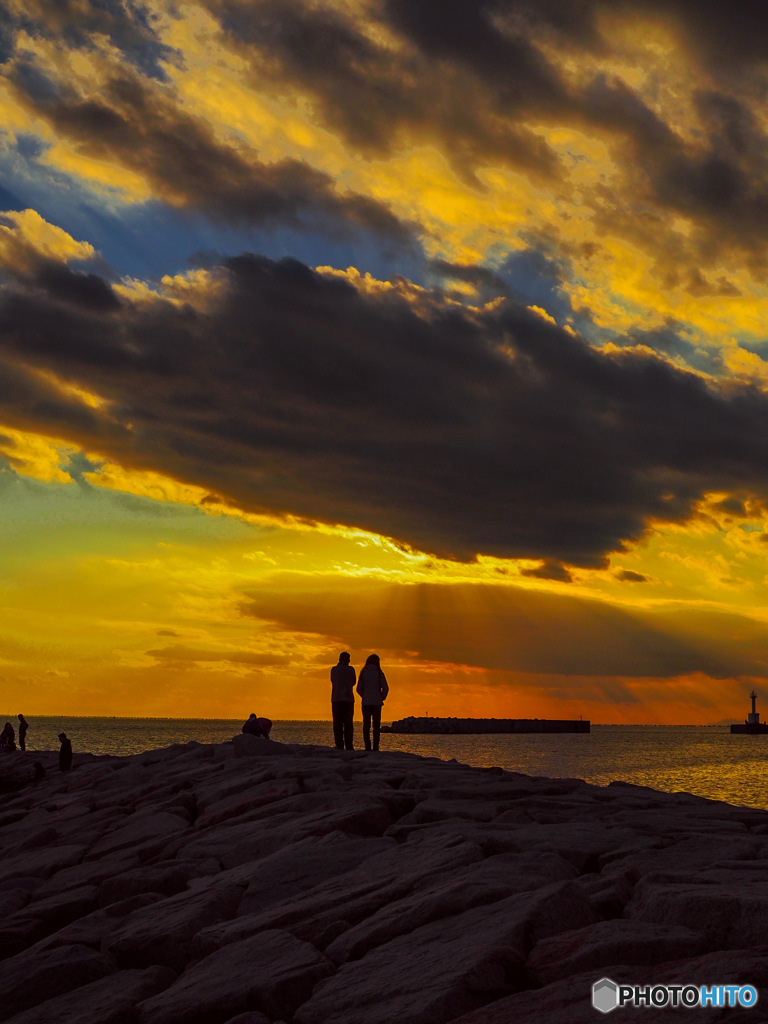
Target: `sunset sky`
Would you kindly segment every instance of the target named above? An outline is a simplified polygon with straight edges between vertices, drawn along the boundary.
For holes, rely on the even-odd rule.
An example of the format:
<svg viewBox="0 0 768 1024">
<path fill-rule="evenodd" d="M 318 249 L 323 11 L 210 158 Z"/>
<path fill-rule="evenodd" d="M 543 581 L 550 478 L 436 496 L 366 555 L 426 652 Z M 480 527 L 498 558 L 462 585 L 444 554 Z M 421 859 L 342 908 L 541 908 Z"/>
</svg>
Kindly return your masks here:
<svg viewBox="0 0 768 1024">
<path fill-rule="evenodd" d="M 344 648 L 358 667 L 376 650 L 392 686 L 384 719 L 412 714 L 590 718 L 593 722 L 706 723 L 745 717 L 754 686 L 768 715 L 768 39 L 763 4 L 674 0 L 207 0 L 179 3 L 162 0 L 6 0 L 0 10 L 0 685 L 4 713 L 213 717 L 330 718 L 329 669 Z"/>
</svg>

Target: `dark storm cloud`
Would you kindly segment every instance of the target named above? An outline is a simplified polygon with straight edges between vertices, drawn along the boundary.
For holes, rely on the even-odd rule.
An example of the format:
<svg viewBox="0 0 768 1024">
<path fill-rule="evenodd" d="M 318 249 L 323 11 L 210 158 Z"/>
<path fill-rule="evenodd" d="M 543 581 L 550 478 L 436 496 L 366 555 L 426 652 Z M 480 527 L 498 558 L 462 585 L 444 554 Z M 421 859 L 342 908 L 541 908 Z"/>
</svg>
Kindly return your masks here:
<svg viewBox="0 0 768 1024">
<path fill-rule="evenodd" d="M 552 69 L 544 70 L 542 56 L 533 58 L 535 35 L 528 44 L 503 29 L 505 15 L 516 14 L 515 26 L 526 24 L 528 6 L 513 2 L 481 3 L 459 0 L 447 5 L 430 0 L 386 0 L 393 22 L 427 54 L 453 57 L 482 78 L 509 116 L 517 109 L 534 111 L 541 117 L 579 124 L 591 131 L 606 132 L 623 147 L 629 181 L 644 180 L 644 190 L 650 201 L 692 217 L 711 242 L 723 241 L 742 249 L 762 249 L 768 218 L 768 137 L 750 108 L 732 94 L 702 91 L 695 97 L 704 136 L 697 145 L 686 144 L 626 83 L 599 74 L 582 91 L 569 93 L 557 83 Z M 671 3 L 641 2 L 616 5 L 631 13 L 650 13 L 671 22 L 701 60 L 716 67 L 737 63 L 740 52 L 747 63 L 767 57 L 768 45 L 753 38 L 763 36 L 744 7 L 681 2 Z M 591 6 L 581 4 L 582 31 L 569 40 L 599 49 L 594 31 L 595 13 L 609 6 L 598 2 Z M 556 24 L 559 5 L 551 4 L 538 14 L 538 22 Z M 509 85 L 509 75 L 521 77 L 520 95 Z M 575 12 L 568 25 L 573 32 L 579 12 Z M 757 26 L 765 22 L 765 11 L 761 11 Z"/>
<path fill-rule="evenodd" d="M 377 38 L 343 12 L 299 0 L 288 6 L 278 0 L 206 0 L 231 43 L 251 58 L 256 85 L 308 96 L 319 119 L 364 153 L 389 153 L 407 141 L 438 144 L 446 158 L 465 179 L 480 187 L 476 171 L 498 161 L 528 173 L 567 180 L 568 170 L 531 125 L 567 125 L 605 140 L 624 176 L 621 193 L 657 212 L 662 236 L 669 230 L 663 219 L 670 209 L 691 219 L 700 231 L 690 240 L 691 258 L 705 263 L 727 249 L 763 253 L 768 222 L 768 138 L 752 108 L 762 103 L 761 87 L 746 77 L 768 54 L 765 13 L 759 5 L 656 0 L 555 0 L 534 4 L 517 0 L 383 0 L 371 9 L 388 33 Z M 603 14 L 616 14 L 665 22 L 699 68 L 698 80 L 716 84 L 715 92 L 703 90 L 697 101 L 700 124 L 688 142 L 626 82 L 599 71 L 583 82 L 565 81 L 557 58 L 587 52 L 596 57 L 611 57 L 610 43 L 598 30 Z M 623 230 L 618 218 L 613 219 L 613 231 Z"/>
<path fill-rule="evenodd" d="M 534 39 L 543 32 L 550 33 L 559 43 L 577 51 L 606 52 L 606 40 L 600 33 L 599 19 L 608 12 L 652 17 L 671 26 L 701 62 L 718 67 L 745 69 L 768 58 L 768 40 L 765 33 L 765 6 L 758 0 L 736 0 L 726 5 L 716 0 L 539 0 L 535 4 L 524 0 L 448 0 L 383 0 L 392 21 L 398 23 L 426 48 L 448 48 L 467 62 L 479 65 L 485 52 L 503 73 L 502 63 L 512 52 L 499 37 L 500 31 L 515 29 L 529 33 Z M 435 32 L 436 42 L 429 40 L 430 32 Z"/>
<path fill-rule="evenodd" d="M 573 689 L 582 689 L 585 677 L 670 678 L 697 673 L 720 679 L 738 676 L 766 676 L 768 645 L 763 624 L 747 617 L 704 610 L 680 611 L 672 608 L 651 612 L 632 612 L 598 601 L 537 591 L 508 584 L 501 586 L 459 584 L 392 586 L 347 579 L 341 588 L 295 592 L 252 593 L 240 606 L 244 615 L 277 623 L 282 629 L 318 633 L 354 650 L 379 650 L 427 662 L 444 662 L 492 670 L 574 677 Z"/>
<path fill-rule="evenodd" d="M 106 37 L 114 48 L 120 51 L 123 57 L 144 73 L 159 78 L 164 78 L 163 62 L 178 59 L 178 54 L 170 47 L 160 41 L 157 29 L 157 20 L 145 5 L 127 0 L 26 0 L 22 5 L 3 5 L 0 9 L 0 64 L 10 59 L 15 51 L 19 32 L 35 37 L 47 37 L 71 47 L 82 48 L 98 45 L 99 37 Z"/>
<path fill-rule="evenodd" d="M 77 443 L 86 444 L 111 437 L 113 443 L 125 433 L 122 427 L 112 422 L 106 422 L 97 412 L 81 402 L 68 396 L 36 372 L 34 367 L 21 367 L 15 359 L 7 361 L 0 355 L 0 406 L 8 423 L 13 423 L 17 428 L 41 432 L 54 437 L 68 437 Z"/>
<path fill-rule="evenodd" d="M 111 308 L 70 300 L 34 289 L 7 289 L 0 304 L 0 358 L 31 369 L 25 378 L 29 399 L 20 407 L 15 389 L 1 389 L 0 421 L 49 428 L 53 416 L 59 433 L 130 467 L 153 469 L 201 487 L 240 507 L 365 528 L 425 551 L 469 559 L 477 553 L 541 559 L 547 564 L 603 565 L 606 554 L 641 536 L 651 520 L 684 521 L 709 490 L 768 498 L 768 397 L 749 386 L 718 388 L 641 350 L 602 353 L 508 299 L 481 310 L 469 310 L 406 284 L 366 292 L 339 276 L 325 277 L 296 262 L 243 255 L 222 268 L 219 295 L 207 312 L 159 300 Z M 108 400 L 103 410 L 80 407 L 58 395 L 58 416 L 32 393 L 46 385 L 34 375 L 41 368 Z"/>
<path fill-rule="evenodd" d="M 368 155 L 394 151 L 403 133 L 417 140 L 437 142 L 456 170 L 474 181 L 474 169 L 498 157 L 535 174 L 552 175 L 556 167 L 555 155 L 545 142 L 513 115 L 543 105 L 558 106 L 568 101 L 557 75 L 524 37 L 503 46 L 496 63 L 503 68 L 504 95 L 488 92 L 488 60 L 495 33 L 482 12 L 466 17 L 486 46 L 474 61 L 472 47 L 465 47 L 465 62 L 445 38 L 421 50 L 418 39 L 410 52 L 397 53 L 385 44 L 375 42 L 341 12 L 300 1 L 287 6 L 279 0 L 261 0 L 257 4 L 233 0 L 209 0 L 207 6 L 220 22 L 230 44 L 258 57 L 251 72 L 257 83 L 284 90 L 296 88 L 309 94 L 322 121 L 341 133 L 352 146 Z M 419 31 L 407 9 L 392 11 L 389 28 Z"/>
<path fill-rule="evenodd" d="M 36 72 L 30 89 L 26 63 L 17 63 L 10 76 L 24 105 L 48 121 L 58 134 L 69 139 L 81 153 L 95 159 L 114 162 L 140 176 L 150 185 L 156 197 L 177 207 L 195 209 L 216 222 L 231 224 L 316 225 L 334 233 L 347 234 L 352 230 L 371 231 L 397 243 L 409 244 L 413 229 L 400 221 L 386 205 L 363 195 L 338 190 L 329 176 L 296 159 L 285 159 L 273 164 L 262 163 L 253 152 L 218 140 L 208 123 L 181 111 L 169 91 L 136 76 L 110 79 L 97 98 L 86 98 L 50 83 L 43 89 Z"/>
<path fill-rule="evenodd" d="M 740 0 L 727 4 L 714 0 L 621 0 L 617 6 L 644 9 L 671 21 L 678 29 L 691 48 L 706 64 L 730 71 L 747 69 L 768 58 L 768 38 L 765 31 L 766 9 L 761 0 Z M 601 6 L 607 6 L 607 0 L 602 0 Z"/>
<path fill-rule="evenodd" d="M 52 260 L 44 260 L 37 271 L 36 281 L 49 295 L 63 301 L 90 308 L 97 311 L 106 311 L 119 309 L 120 303 L 110 284 L 97 274 L 75 271 L 65 265 Z"/>
<path fill-rule="evenodd" d="M 403 143 L 436 145 L 462 178 L 481 189 L 480 169 L 500 163 L 567 186 L 569 171 L 536 128 L 565 125 L 605 140 L 625 179 L 615 187 L 635 205 L 626 223 L 609 212 L 614 232 L 631 234 L 638 204 L 645 204 L 667 233 L 664 219 L 670 209 L 691 219 L 698 228 L 690 241 L 691 258 L 705 264 L 727 249 L 764 255 L 768 210 L 768 139 L 756 110 L 763 98 L 756 71 L 768 53 L 761 5 L 701 3 L 690 0 L 547 0 L 382 0 L 372 6 L 365 25 L 343 9 L 302 0 L 205 0 L 229 43 L 243 54 L 257 88 L 308 99 L 316 118 L 364 155 L 393 154 Z M 125 56 L 132 74 L 85 95 L 64 95 L 18 52 L 11 71 L 28 107 L 91 157 L 112 161 L 143 176 L 159 198 L 176 206 L 189 206 L 227 224 L 297 223 L 319 218 L 401 239 L 409 233 L 386 206 L 368 197 L 340 192 L 328 176 L 294 159 L 270 165 L 216 138 L 207 124 L 184 113 L 161 85 L 163 61 L 181 59 L 159 41 L 158 27 L 142 4 L 109 0 L 32 0 L 21 13 L 0 13 L 0 52 L 10 56 L 11 42 L 18 29 L 85 47 L 106 36 Z M 698 123 L 685 139 L 626 82 L 603 72 L 578 81 L 560 70 L 562 56 L 611 57 L 610 42 L 599 30 L 604 14 L 615 13 L 667 23 L 699 69 Z M 690 284 L 693 292 L 710 286 L 705 277 Z"/>
<path fill-rule="evenodd" d="M 491 84 L 496 95 L 507 109 L 529 105 L 533 96 L 538 106 L 559 109 L 567 102 L 566 92 L 559 78 L 541 52 L 525 35 L 516 32 L 504 33 L 493 23 L 492 14 L 499 5 L 480 0 L 384 0 L 384 7 L 390 24 L 412 42 L 427 56 L 452 63 L 457 62 L 481 80 Z"/>
<path fill-rule="evenodd" d="M 532 173 L 554 175 L 558 164 L 554 152 L 527 124 L 529 118 L 557 123 L 567 122 L 617 132 L 637 143 L 664 144 L 673 134 L 626 85 L 599 77 L 581 91 L 568 85 L 540 45 L 542 28 L 562 43 L 601 49 L 590 5 L 549 4 L 538 6 L 511 0 L 386 0 L 373 11 L 404 45 L 397 51 L 384 42 L 376 42 L 346 15 L 301 1 L 288 8 L 277 0 L 208 0 L 207 6 L 219 20 L 232 45 L 260 53 L 253 70 L 254 78 L 309 93 L 321 118 L 362 151 L 387 152 L 396 147 L 403 132 L 422 142 L 425 135 L 439 144 L 454 167 L 468 176 L 490 161 L 502 160 Z"/>
<path fill-rule="evenodd" d="M 703 130 L 703 140 L 699 146 L 677 144 L 647 155 L 646 172 L 651 193 L 656 202 L 690 217 L 712 237 L 716 235 L 732 246 L 745 249 L 760 249 L 763 245 L 768 219 L 768 137 L 749 108 L 734 97 L 718 93 L 700 92 L 695 98 Z"/>
</svg>

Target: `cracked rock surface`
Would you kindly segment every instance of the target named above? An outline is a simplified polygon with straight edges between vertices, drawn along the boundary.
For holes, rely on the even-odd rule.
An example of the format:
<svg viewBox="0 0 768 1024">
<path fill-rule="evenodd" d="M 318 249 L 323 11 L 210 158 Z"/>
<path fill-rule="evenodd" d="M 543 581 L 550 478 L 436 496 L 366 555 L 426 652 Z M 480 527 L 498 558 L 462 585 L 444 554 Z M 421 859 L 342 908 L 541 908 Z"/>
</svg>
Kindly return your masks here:
<svg viewBox="0 0 768 1024">
<path fill-rule="evenodd" d="M 362 1024 L 588 1024 L 598 1017 L 591 1004 L 591 983 L 604 976 L 631 984 L 768 984 L 768 812 L 621 784 L 599 787 L 570 779 L 549 780 L 394 752 L 346 752 L 237 736 L 231 743 L 204 745 L 194 742 L 124 758 L 76 756 L 72 772 L 59 774 L 54 753 L 16 754 L 0 758 L 0 1019 L 23 1024 Z M 755 1009 L 699 1008 L 696 1020 L 760 1024 L 768 1019 L 768 992 Z M 643 1024 L 670 1020 L 670 1009 L 643 1009 Z"/>
</svg>

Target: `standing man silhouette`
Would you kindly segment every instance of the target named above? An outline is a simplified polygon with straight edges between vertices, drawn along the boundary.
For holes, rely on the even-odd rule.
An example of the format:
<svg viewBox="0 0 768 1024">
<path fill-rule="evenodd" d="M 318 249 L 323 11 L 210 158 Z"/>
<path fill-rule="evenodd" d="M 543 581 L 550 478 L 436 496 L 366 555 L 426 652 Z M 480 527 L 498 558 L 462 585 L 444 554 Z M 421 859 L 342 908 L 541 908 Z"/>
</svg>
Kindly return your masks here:
<svg viewBox="0 0 768 1024">
<path fill-rule="evenodd" d="M 65 733 L 59 733 L 58 738 L 61 744 L 59 754 L 59 765 L 60 771 L 65 772 L 71 769 L 73 754 L 71 742 L 68 738 Z"/>
<path fill-rule="evenodd" d="M 355 669 L 350 664 L 350 656 L 348 652 L 342 652 L 339 656 L 338 664 L 331 669 L 332 694 L 331 699 L 335 748 L 353 750 L 353 743 L 354 690 L 356 679 Z"/>
<path fill-rule="evenodd" d="M 22 713 L 17 716 L 19 720 L 18 733 L 20 751 L 26 751 L 26 734 L 28 729 L 28 725 Z"/>
<path fill-rule="evenodd" d="M 373 751 L 379 751 L 379 744 L 382 706 L 389 692 L 388 684 L 384 674 L 380 667 L 380 660 L 378 655 L 372 653 L 367 659 L 365 665 L 360 674 L 357 686 L 357 692 L 361 697 L 362 704 L 364 745 L 366 750 L 371 750 L 370 726 L 373 722 Z"/>
</svg>

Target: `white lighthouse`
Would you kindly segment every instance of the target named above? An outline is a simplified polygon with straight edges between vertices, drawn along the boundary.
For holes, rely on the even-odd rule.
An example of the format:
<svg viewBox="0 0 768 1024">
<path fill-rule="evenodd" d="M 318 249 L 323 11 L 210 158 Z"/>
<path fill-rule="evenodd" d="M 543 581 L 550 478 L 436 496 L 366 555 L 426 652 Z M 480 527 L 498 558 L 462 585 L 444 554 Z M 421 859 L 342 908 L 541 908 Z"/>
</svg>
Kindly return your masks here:
<svg viewBox="0 0 768 1024">
<path fill-rule="evenodd" d="M 750 695 L 752 706 L 752 712 L 748 715 L 747 724 L 750 725 L 759 725 L 759 713 L 756 712 L 756 703 L 757 695 L 754 689 Z"/>
<path fill-rule="evenodd" d="M 752 710 L 743 724 L 732 724 L 730 727 L 731 734 L 750 735 L 768 735 L 768 723 L 761 723 L 759 714 L 756 710 L 757 693 L 754 689 L 750 695 Z"/>
</svg>

